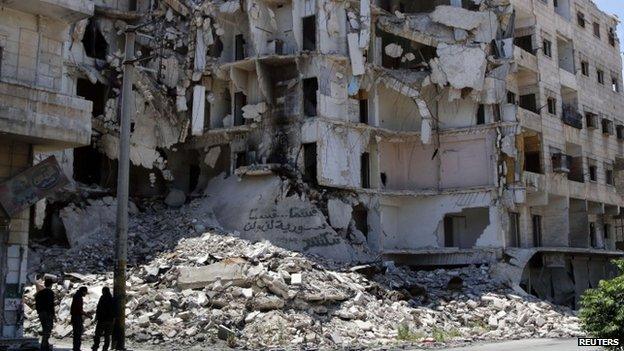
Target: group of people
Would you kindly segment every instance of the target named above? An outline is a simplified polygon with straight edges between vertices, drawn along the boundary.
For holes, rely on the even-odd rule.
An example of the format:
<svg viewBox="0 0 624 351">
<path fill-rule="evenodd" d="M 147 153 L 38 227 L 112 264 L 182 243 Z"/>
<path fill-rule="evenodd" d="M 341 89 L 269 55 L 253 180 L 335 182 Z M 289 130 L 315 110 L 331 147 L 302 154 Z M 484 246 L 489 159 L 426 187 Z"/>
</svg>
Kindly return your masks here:
<svg viewBox="0 0 624 351">
<path fill-rule="evenodd" d="M 44 284 L 44 288 L 36 293 L 35 298 L 36 309 L 42 328 L 41 351 L 47 351 L 52 350 L 49 340 L 52 332 L 55 316 L 55 298 L 54 293 L 51 288 L 54 283 L 52 279 L 45 279 Z M 103 350 L 106 351 L 109 349 L 114 320 L 114 304 L 113 297 L 108 287 L 102 287 L 102 295 L 98 302 L 95 317 L 96 322 L 97 322 L 92 350 L 95 351 L 99 349 L 100 338 L 104 338 Z M 71 314 L 71 322 L 73 333 L 73 351 L 81 351 L 82 336 L 84 331 L 84 318 L 92 316 L 84 310 L 84 298 L 88 293 L 87 287 L 82 286 L 74 293 L 70 310 Z"/>
</svg>

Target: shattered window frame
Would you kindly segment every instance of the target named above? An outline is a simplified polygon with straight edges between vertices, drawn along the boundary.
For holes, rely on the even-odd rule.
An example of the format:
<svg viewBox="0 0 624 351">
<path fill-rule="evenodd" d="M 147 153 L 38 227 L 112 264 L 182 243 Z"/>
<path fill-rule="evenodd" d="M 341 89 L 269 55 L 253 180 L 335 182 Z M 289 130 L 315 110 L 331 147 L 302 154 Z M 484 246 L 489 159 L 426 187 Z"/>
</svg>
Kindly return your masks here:
<svg viewBox="0 0 624 351">
<path fill-rule="evenodd" d="M 590 71 L 589 62 L 585 60 L 584 60 L 582 61 L 581 62 L 581 73 L 585 76 L 589 77 L 590 75 Z"/>
<path fill-rule="evenodd" d="M 586 28 L 586 23 L 585 14 L 582 12 L 577 10 L 577 23 L 580 27 L 585 28 Z"/>
<path fill-rule="evenodd" d="M 597 80 L 598 84 L 605 85 L 604 76 L 604 70 L 600 69 L 597 69 Z"/>
<path fill-rule="evenodd" d="M 557 100 L 555 97 L 551 96 L 547 98 L 547 112 L 552 115 L 557 115 Z"/>
<path fill-rule="evenodd" d="M 543 52 L 546 57 L 552 58 L 552 42 L 548 39 L 544 38 L 543 41 Z"/>
</svg>

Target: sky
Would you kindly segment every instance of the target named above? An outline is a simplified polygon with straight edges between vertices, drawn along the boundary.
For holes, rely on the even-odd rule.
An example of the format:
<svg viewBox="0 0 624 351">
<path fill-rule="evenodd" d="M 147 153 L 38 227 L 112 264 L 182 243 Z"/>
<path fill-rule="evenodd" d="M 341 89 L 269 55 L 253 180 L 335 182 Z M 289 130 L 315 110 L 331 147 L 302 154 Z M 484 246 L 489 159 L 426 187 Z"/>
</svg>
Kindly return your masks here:
<svg viewBox="0 0 624 351">
<path fill-rule="evenodd" d="M 599 8 L 605 12 L 610 14 L 614 14 L 619 17 L 620 21 L 624 22 L 624 0 L 593 0 Z M 620 40 L 620 45 L 624 44 L 624 23 L 620 23 L 618 26 L 618 37 Z"/>
</svg>

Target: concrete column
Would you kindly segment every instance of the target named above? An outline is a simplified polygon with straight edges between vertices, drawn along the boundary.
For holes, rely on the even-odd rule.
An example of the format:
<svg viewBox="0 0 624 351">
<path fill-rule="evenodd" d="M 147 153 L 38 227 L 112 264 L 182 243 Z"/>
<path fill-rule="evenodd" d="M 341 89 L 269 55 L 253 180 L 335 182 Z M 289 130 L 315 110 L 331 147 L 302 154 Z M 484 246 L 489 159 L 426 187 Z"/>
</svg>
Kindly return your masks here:
<svg viewBox="0 0 624 351">
<path fill-rule="evenodd" d="M 8 235 L 0 240 L 0 270 L 1 274 L 0 281 L 0 293 L 2 300 L 0 311 L 3 320 L 1 336 L 5 338 L 20 338 L 23 334 L 23 328 L 22 323 L 23 315 L 21 311 L 23 289 L 26 280 L 28 239 L 30 216 L 30 211 L 26 210 L 8 220 Z M 1 141 L 0 146 L 0 182 L 7 180 L 32 165 L 32 153 L 30 144 L 7 141 Z"/>
</svg>

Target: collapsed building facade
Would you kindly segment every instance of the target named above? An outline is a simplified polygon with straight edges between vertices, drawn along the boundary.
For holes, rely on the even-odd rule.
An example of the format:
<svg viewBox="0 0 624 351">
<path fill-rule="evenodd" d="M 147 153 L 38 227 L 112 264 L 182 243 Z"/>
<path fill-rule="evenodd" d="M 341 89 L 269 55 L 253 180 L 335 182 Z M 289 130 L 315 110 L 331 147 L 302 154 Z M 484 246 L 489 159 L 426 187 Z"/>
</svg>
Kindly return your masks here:
<svg viewBox="0 0 624 351">
<path fill-rule="evenodd" d="M 620 213 L 622 202 L 620 173 L 624 125 L 621 112 L 621 65 L 615 18 L 600 11 L 590 0 L 560 1 L 458 0 L 405 1 L 269 0 L 182 2 L 177 0 L 151 1 L 95 1 L 94 10 L 57 7 L 61 26 L 61 78 L 51 86 L 83 104 L 80 137 L 65 144 L 48 142 L 59 137 L 40 137 L 57 149 L 87 145 L 55 152 L 67 174 L 91 194 L 115 194 L 118 142 L 123 34 L 128 25 L 146 23 L 135 47 L 140 61 L 134 85 L 134 111 L 131 139 L 131 194 L 137 198 L 177 193 L 208 196 L 218 222 L 250 240 L 268 239 L 280 246 L 345 261 L 364 261 L 378 254 L 402 264 L 427 267 L 501 263 L 501 272 L 526 291 L 559 303 L 576 304 L 580 292 L 613 273 L 607 260 L 621 255 L 623 237 Z M 61 231 L 72 244 L 87 224 L 98 226 L 114 223 L 114 218 L 89 218 L 89 204 L 64 208 L 51 202 L 32 211 L 32 227 L 39 226 L 46 235 L 58 236 Z M 35 45 L 33 89 L 47 85 L 45 49 L 54 45 Z M 4 46 L 2 80 L 14 78 L 6 67 L 15 54 L 8 40 Z M 1 10 L 9 17 L 19 10 L 39 21 L 47 14 L 37 7 Z M 29 163 L 55 149 L 29 150 Z M 1 30 L 15 36 L 17 26 Z M 16 134 L 11 125 L 1 130 Z"/>
</svg>

